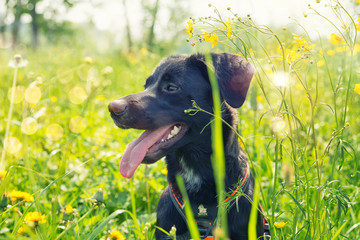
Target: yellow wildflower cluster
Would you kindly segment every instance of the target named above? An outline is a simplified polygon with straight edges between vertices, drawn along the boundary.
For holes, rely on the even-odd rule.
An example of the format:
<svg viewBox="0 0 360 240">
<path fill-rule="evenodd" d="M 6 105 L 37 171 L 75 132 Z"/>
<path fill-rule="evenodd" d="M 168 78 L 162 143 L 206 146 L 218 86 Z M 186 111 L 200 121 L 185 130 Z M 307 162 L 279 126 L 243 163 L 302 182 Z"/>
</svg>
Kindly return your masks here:
<svg viewBox="0 0 360 240">
<path fill-rule="evenodd" d="M 21 200 L 23 201 L 30 202 L 34 201 L 34 197 L 30 194 L 29 193 L 15 190 L 7 194 L 8 198 L 9 197 L 11 201 Z"/>
<path fill-rule="evenodd" d="M 308 43 L 305 39 L 295 34 L 293 34 L 293 37 L 297 44 L 298 48 L 299 48 L 305 51 L 311 51 L 315 46 L 314 44 L 310 45 Z"/>
<path fill-rule="evenodd" d="M 227 30 L 227 37 L 230 38 L 232 34 L 231 23 L 230 18 L 229 16 L 228 21 L 225 22 L 224 25 L 225 28 L 223 28 Z"/>
<path fill-rule="evenodd" d="M 115 231 L 111 231 L 109 235 L 109 238 L 112 240 L 125 240 L 126 238 L 122 235 L 120 231 L 116 230 Z"/>
<path fill-rule="evenodd" d="M 193 27 L 193 23 L 192 20 L 188 20 L 187 22 L 186 31 L 190 38 L 191 36 L 192 38 L 192 33 L 194 29 Z"/>
<path fill-rule="evenodd" d="M 25 217 L 25 222 L 31 225 L 32 224 L 36 224 L 34 223 L 41 224 L 46 223 L 46 215 L 44 215 L 38 212 L 28 212 Z"/>
<path fill-rule="evenodd" d="M 301 56 L 300 52 L 296 50 L 292 49 L 286 49 L 285 52 L 286 60 L 288 63 L 293 62 L 299 59 Z"/>
<path fill-rule="evenodd" d="M 212 34 L 212 35 L 209 33 L 203 30 L 202 33 L 203 31 L 203 35 L 204 41 L 212 43 L 212 48 L 216 46 L 218 43 L 219 38 L 217 34 L 215 33 Z"/>
</svg>

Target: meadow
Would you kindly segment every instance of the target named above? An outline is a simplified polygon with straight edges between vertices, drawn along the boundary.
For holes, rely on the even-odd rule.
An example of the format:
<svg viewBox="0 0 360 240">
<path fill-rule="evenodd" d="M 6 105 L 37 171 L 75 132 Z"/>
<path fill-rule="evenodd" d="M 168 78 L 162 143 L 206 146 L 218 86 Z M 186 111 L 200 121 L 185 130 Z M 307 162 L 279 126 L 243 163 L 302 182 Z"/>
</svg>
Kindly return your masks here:
<svg viewBox="0 0 360 240">
<path fill-rule="evenodd" d="M 126 145 L 139 135 L 140 131 L 117 129 L 111 119 L 106 105 L 112 100 L 142 90 L 146 78 L 163 56 L 142 49 L 122 53 L 115 51 L 104 53 L 59 45 L 42 48 L 35 52 L 22 48 L 15 52 L 1 49 L 0 62 L 0 137 L 2 141 L 0 169 L 0 239 L 154 239 L 157 201 L 166 185 L 166 167 L 164 161 L 139 167 L 132 179 L 124 179 L 117 170 Z M 335 16 L 330 20 L 318 12 L 315 5 L 309 7 L 309 12 L 332 24 L 334 31 L 329 35 L 311 39 L 307 30 L 300 26 L 275 29 L 259 25 L 249 16 L 239 16 L 229 8 L 227 16 L 221 15 L 214 5 L 214 16 L 188 20 L 183 32 L 189 39 L 182 44 L 191 46 L 193 52 L 206 51 L 237 53 L 256 67 L 256 72 L 246 102 L 239 111 L 239 141 L 249 157 L 251 169 L 257 182 L 257 193 L 271 227 L 272 239 L 360 239 L 359 171 L 360 133 L 360 42 L 357 35 L 360 31 L 359 2 L 353 2 L 353 14 L 338 1 L 327 1 Z"/>
</svg>

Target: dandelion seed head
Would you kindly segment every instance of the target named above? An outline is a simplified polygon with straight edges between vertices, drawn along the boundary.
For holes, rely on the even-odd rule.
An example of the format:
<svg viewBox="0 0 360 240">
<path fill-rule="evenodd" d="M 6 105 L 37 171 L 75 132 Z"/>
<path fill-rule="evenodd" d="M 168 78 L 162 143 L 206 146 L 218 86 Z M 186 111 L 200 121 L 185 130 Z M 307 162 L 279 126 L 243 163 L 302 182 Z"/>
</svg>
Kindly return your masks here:
<svg viewBox="0 0 360 240">
<path fill-rule="evenodd" d="M 38 127 L 38 123 L 37 123 L 36 119 L 35 119 L 31 117 L 24 118 L 21 124 L 21 128 L 22 132 L 28 135 L 32 135 L 33 134 L 37 131 Z"/>
<path fill-rule="evenodd" d="M 20 68 L 25 67 L 28 63 L 28 61 L 23 59 L 21 55 L 20 54 L 16 54 L 15 56 L 14 54 L 14 59 L 10 61 L 8 65 L 13 68 Z"/>
</svg>

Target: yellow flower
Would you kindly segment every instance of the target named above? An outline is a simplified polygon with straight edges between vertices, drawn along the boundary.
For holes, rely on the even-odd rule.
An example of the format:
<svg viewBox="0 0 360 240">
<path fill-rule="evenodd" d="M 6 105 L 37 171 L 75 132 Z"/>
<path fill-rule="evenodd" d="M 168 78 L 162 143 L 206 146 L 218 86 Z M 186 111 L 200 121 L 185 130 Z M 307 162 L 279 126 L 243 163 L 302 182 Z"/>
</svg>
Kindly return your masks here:
<svg viewBox="0 0 360 240">
<path fill-rule="evenodd" d="M 191 42 L 191 46 L 195 46 L 195 45 L 194 41 L 192 44 Z"/>
<path fill-rule="evenodd" d="M 186 31 L 188 33 L 189 37 L 192 37 L 192 33 L 194 29 L 193 26 L 192 20 L 188 20 L 187 22 Z"/>
<path fill-rule="evenodd" d="M 286 61 L 290 63 L 291 62 L 293 62 L 297 60 L 301 57 L 301 54 L 297 51 L 292 50 L 288 50 L 285 52 L 286 56 Z"/>
<path fill-rule="evenodd" d="M 25 222 L 29 224 L 34 224 L 36 223 L 41 224 L 46 223 L 46 215 L 42 215 L 41 213 L 37 212 L 28 212 L 25 217 Z"/>
<path fill-rule="evenodd" d="M 20 235 L 26 233 L 26 231 L 24 227 L 20 227 L 17 232 L 17 235 Z"/>
<path fill-rule="evenodd" d="M 67 214 L 69 214 L 73 213 L 74 210 L 73 209 L 71 205 L 67 205 L 64 210 L 65 210 L 66 215 Z"/>
<path fill-rule="evenodd" d="M 232 30 L 230 24 L 231 24 L 230 17 L 227 19 L 229 20 L 224 23 L 225 28 L 227 31 L 227 37 L 230 38 L 232 33 Z"/>
<path fill-rule="evenodd" d="M 109 237 L 111 240 L 125 240 L 126 238 L 122 235 L 120 231 L 116 230 L 117 231 L 111 231 Z"/>
<path fill-rule="evenodd" d="M 359 84 L 355 84 L 355 86 L 354 91 L 358 94 L 360 95 L 360 82 Z"/>
<path fill-rule="evenodd" d="M 282 228 L 288 223 L 286 222 L 281 222 L 279 223 L 274 223 L 275 227 L 278 228 Z"/>
<path fill-rule="evenodd" d="M 309 46 L 308 42 L 303 38 L 295 34 L 293 34 L 293 37 L 297 44 L 298 48 L 299 48 L 305 51 L 311 51 L 315 46 L 315 44 L 313 44 Z"/>
<path fill-rule="evenodd" d="M 214 33 L 213 36 L 211 36 L 209 40 L 212 44 L 211 48 L 212 46 L 212 48 L 216 46 L 218 43 L 218 39 L 219 39 L 216 33 Z"/>
<path fill-rule="evenodd" d="M 238 140 L 239 144 L 242 149 L 245 149 L 244 142 L 244 141 L 242 138 L 238 138 Z"/>
<path fill-rule="evenodd" d="M 263 98 L 261 96 L 257 96 L 256 98 L 257 102 L 262 103 L 263 102 Z"/>
<path fill-rule="evenodd" d="M 204 41 L 209 42 L 210 40 L 211 34 L 203 30 L 202 31 L 204 39 Z"/>
<path fill-rule="evenodd" d="M 360 31 L 360 18 L 358 18 L 357 21 L 359 23 L 355 24 L 355 26 L 356 30 L 359 31 Z M 360 1 L 360 0 L 359 0 L 359 1 Z"/>
<path fill-rule="evenodd" d="M 331 41 L 329 42 L 335 45 L 338 45 L 340 42 L 340 44 L 344 44 L 344 42 L 345 42 L 343 38 L 342 38 L 336 34 L 335 33 L 331 33 L 329 41 Z"/>
<path fill-rule="evenodd" d="M 168 173 L 168 172 L 167 168 L 163 168 L 161 171 L 162 174 L 167 175 Z"/>
<path fill-rule="evenodd" d="M 336 53 L 333 49 L 329 49 L 328 51 L 327 49 L 327 54 L 330 56 L 336 55 L 334 54 Z"/>
<path fill-rule="evenodd" d="M 356 0 L 356 3 L 359 4 L 360 4 L 360 0 Z"/>
<path fill-rule="evenodd" d="M 30 202 L 34 201 L 34 197 L 30 194 L 29 193 L 15 190 L 7 194 L 8 196 L 9 198 L 10 196 L 11 201 L 21 200 L 23 201 Z"/>
<path fill-rule="evenodd" d="M 318 61 L 317 64 L 318 67 L 321 67 L 325 65 L 325 60 L 322 59 Z"/>
<path fill-rule="evenodd" d="M 57 102 L 58 98 L 55 96 L 51 96 L 50 99 L 51 102 Z"/>
<path fill-rule="evenodd" d="M 5 177 L 7 172 L 6 170 L 0 170 L 0 178 L 2 181 Z"/>
</svg>

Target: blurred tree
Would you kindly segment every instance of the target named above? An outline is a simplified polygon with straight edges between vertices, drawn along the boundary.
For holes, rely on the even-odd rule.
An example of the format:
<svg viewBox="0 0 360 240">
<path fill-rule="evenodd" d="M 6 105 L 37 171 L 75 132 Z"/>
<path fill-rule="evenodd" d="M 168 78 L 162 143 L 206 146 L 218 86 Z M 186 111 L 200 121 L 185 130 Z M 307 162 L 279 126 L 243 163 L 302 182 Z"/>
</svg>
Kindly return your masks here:
<svg viewBox="0 0 360 240">
<path fill-rule="evenodd" d="M 149 51 L 153 51 L 155 44 L 156 40 L 156 36 L 155 32 L 157 26 L 161 26 L 161 29 L 167 29 L 162 32 L 167 32 L 166 38 L 174 40 L 179 30 L 184 28 L 180 24 L 185 20 L 189 13 L 188 9 L 185 4 L 189 0 L 174 0 L 170 1 L 150 0 L 141 0 L 141 4 L 144 12 L 143 16 L 142 24 L 144 28 L 144 37 L 146 41 L 147 47 Z M 168 15 L 169 19 L 165 23 L 157 21 L 160 12 L 167 13 L 162 15 Z"/>
<path fill-rule="evenodd" d="M 21 24 L 21 16 L 28 13 L 31 18 L 31 44 L 34 50 L 38 47 L 39 43 L 39 31 L 42 30 L 46 31 L 50 28 L 55 26 L 59 29 L 67 24 L 60 24 L 56 23 L 56 16 L 60 14 L 57 10 L 60 4 L 67 9 L 72 7 L 81 0 L 69 0 L 57 1 L 52 7 L 41 13 L 37 12 L 37 6 L 42 0 L 5 0 L 5 14 L 11 14 L 15 17 L 12 23 L 12 28 L 11 32 L 12 38 L 12 46 L 14 49 L 18 45 L 19 39 L 19 32 Z M 2 26 L 0 18 L 0 34 L 2 30 L 4 33 L 6 28 L 5 22 Z M 44 18 L 44 14 L 51 12 L 52 18 Z"/>
<path fill-rule="evenodd" d="M 130 23 L 129 21 L 126 0 L 122 0 L 122 2 L 124 10 L 124 15 L 126 27 L 126 32 L 128 47 L 128 51 L 131 52 L 132 50 L 133 45 L 132 40 L 132 38 L 130 28 Z"/>
</svg>

